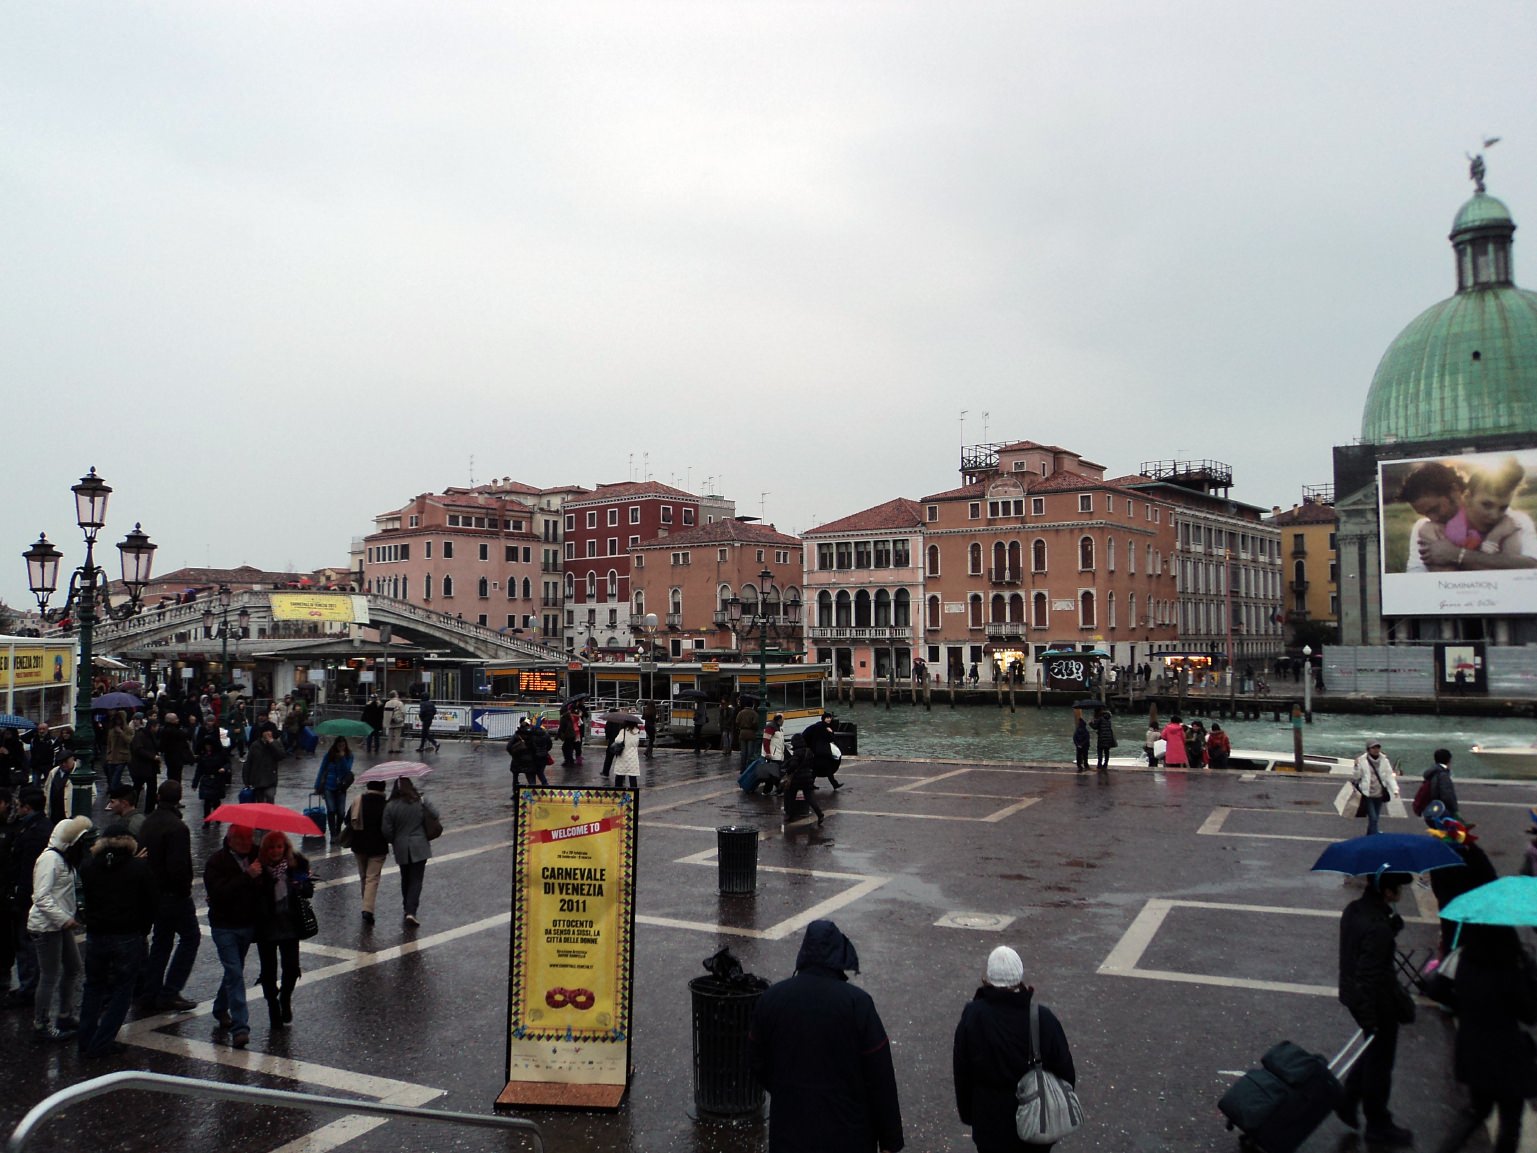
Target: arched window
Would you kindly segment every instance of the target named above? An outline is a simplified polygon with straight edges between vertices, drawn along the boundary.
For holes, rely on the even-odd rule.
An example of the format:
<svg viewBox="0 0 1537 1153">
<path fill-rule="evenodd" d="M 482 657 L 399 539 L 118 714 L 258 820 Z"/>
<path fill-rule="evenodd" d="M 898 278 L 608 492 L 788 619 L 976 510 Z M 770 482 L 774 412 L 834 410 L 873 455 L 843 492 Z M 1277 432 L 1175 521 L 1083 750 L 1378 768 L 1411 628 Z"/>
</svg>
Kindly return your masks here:
<svg viewBox="0 0 1537 1153">
<path fill-rule="evenodd" d="M 874 612 L 873 625 L 878 628 L 888 628 L 892 626 L 891 613 L 891 597 L 889 592 L 883 588 L 876 592 L 874 600 Z"/>
<path fill-rule="evenodd" d="M 1037 573 L 1046 572 L 1048 562 L 1046 541 L 1038 537 L 1032 544 L 1032 571 Z"/>
<path fill-rule="evenodd" d="M 1306 581 L 1306 565 L 1304 560 L 1297 560 L 1294 564 L 1294 582 L 1298 587 L 1296 591 L 1303 591 Z"/>
<path fill-rule="evenodd" d="M 433 578 L 431 572 L 424 574 L 424 601 L 430 602 L 433 597 Z"/>
<path fill-rule="evenodd" d="M 633 614 L 639 616 L 644 616 L 646 611 L 645 606 L 645 595 L 644 590 L 636 590 L 633 595 Z"/>
<path fill-rule="evenodd" d="M 1113 630 L 1117 628 L 1117 623 L 1115 593 L 1109 590 L 1106 597 L 1107 621 L 1108 628 Z"/>
<path fill-rule="evenodd" d="M 1023 625 L 1025 621 L 1024 604 L 1024 597 L 1019 593 L 1010 594 L 1008 608 L 1010 622 Z"/>
<path fill-rule="evenodd" d="M 968 553 L 969 559 L 968 570 L 971 575 L 980 575 L 982 567 L 982 551 L 980 543 L 974 542 L 969 547 Z"/>
<path fill-rule="evenodd" d="M 1047 593 L 1038 591 L 1033 594 L 1032 603 L 1033 618 L 1032 623 L 1033 627 L 1039 629 L 1046 629 L 1049 624 L 1049 601 Z"/>
<path fill-rule="evenodd" d="M 870 594 L 867 590 L 861 589 L 856 592 L 854 600 L 854 628 L 870 628 L 872 623 L 872 604 Z"/>
<path fill-rule="evenodd" d="M 1087 535 L 1080 538 L 1078 547 L 1079 553 L 1079 565 L 1080 571 L 1089 571 L 1094 569 L 1094 540 Z"/>
<path fill-rule="evenodd" d="M 1095 595 L 1092 590 L 1083 590 L 1079 595 L 1080 627 L 1085 628 L 1096 627 L 1096 614 Z"/>
<path fill-rule="evenodd" d="M 902 628 L 911 628 L 911 595 L 907 589 L 899 589 L 893 596 L 892 612 L 893 616 L 892 622 L 895 627 Z"/>
<path fill-rule="evenodd" d="M 992 579 L 997 580 L 1005 579 L 1005 571 L 1007 563 L 1007 547 L 1003 541 L 996 541 L 993 546 L 992 553 L 992 564 L 993 570 Z"/>
<path fill-rule="evenodd" d="M 1011 579 L 1016 581 L 1022 579 L 1022 568 L 1021 543 L 1016 539 L 1009 542 L 1008 553 L 1008 567 Z"/>
<path fill-rule="evenodd" d="M 936 576 L 940 575 L 940 551 L 937 545 L 929 545 L 926 553 L 927 559 L 926 575 L 931 576 Z"/>
<path fill-rule="evenodd" d="M 1134 629 L 1138 627 L 1136 600 L 1136 593 L 1129 593 L 1127 610 L 1129 627 Z M 1128 550 L 1130 556 L 1135 554 L 1132 550 Z"/>
<path fill-rule="evenodd" d="M 1135 541 L 1133 540 L 1127 542 L 1126 551 L 1128 570 L 1130 574 L 1136 574 L 1136 559 L 1137 553 Z"/>
<path fill-rule="evenodd" d="M 442 594 L 444 598 L 450 598 L 454 595 L 453 588 L 454 584 L 452 575 L 445 574 L 442 580 Z"/>
<path fill-rule="evenodd" d="M 683 609 L 683 600 L 681 588 L 673 587 L 669 593 L 669 614 L 676 616 L 681 616 Z"/>
<path fill-rule="evenodd" d="M 597 594 L 597 575 L 595 571 L 591 570 L 586 575 L 586 599 L 590 601 L 595 601 Z"/>
<path fill-rule="evenodd" d="M 981 594 L 974 593 L 969 596 L 968 607 L 968 622 L 970 628 L 979 629 L 983 627 L 983 602 Z"/>
<path fill-rule="evenodd" d="M 523 599 L 532 599 L 532 589 L 531 578 L 525 577 L 522 582 L 522 593 Z"/>
<path fill-rule="evenodd" d="M 990 606 L 990 622 L 995 623 L 1005 622 L 1007 618 L 1007 606 L 1005 597 L 1000 593 L 992 595 Z"/>
<path fill-rule="evenodd" d="M 1116 563 L 1115 543 L 1114 538 L 1107 538 L 1106 547 L 1106 562 L 1107 570 L 1112 573 L 1115 571 Z"/>
<path fill-rule="evenodd" d="M 607 599 L 612 601 L 617 599 L 619 591 L 618 575 L 616 570 L 610 569 L 607 574 Z"/>
<path fill-rule="evenodd" d="M 830 592 L 824 590 L 818 593 L 817 602 L 817 626 L 821 628 L 830 628 L 834 626 L 833 607 L 833 598 Z M 721 608 L 724 612 L 724 604 Z"/>
<path fill-rule="evenodd" d="M 481 598 L 485 598 L 489 596 L 489 580 L 485 577 L 479 577 L 477 584 L 477 596 Z"/>
<path fill-rule="evenodd" d="M 927 598 L 926 627 L 931 630 L 937 630 L 940 626 L 941 603 L 939 596 L 935 595 Z"/>
<path fill-rule="evenodd" d="M 835 609 L 835 627 L 846 629 L 852 625 L 852 603 L 849 593 L 843 589 L 836 594 Z"/>
<path fill-rule="evenodd" d="M 1156 575 L 1154 564 L 1154 553 L 1153 544 L 1146 544 L 1146 551 L 1145 556 L 1146 560 L 1145 569 L 1148 575 Z"/>
<path fill-rule="evenodd" d="M 568 572 L 565 575 L 565 598 L 572 601 L 575 597 L 575 578 L 574 573 Z"/>
<path fill-rule="evenodd" d="M 728 583 L 722 582 L 717 588 L 717 600 L 718 612 L 728 612 L 728 602 L 733 596 L 732 586 Z M 824 592 L 821 596 L 827 598 L 830 606 L 830 595 Z"/>
</svg>

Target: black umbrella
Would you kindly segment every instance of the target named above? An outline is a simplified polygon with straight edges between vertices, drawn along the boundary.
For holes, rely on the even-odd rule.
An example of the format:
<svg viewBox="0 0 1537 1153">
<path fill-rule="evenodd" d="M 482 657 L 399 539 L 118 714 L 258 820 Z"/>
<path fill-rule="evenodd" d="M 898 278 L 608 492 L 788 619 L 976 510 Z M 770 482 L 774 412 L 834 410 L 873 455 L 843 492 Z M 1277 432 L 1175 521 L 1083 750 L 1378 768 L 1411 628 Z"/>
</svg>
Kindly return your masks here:
<svg viewBox="0 0 1537 1153">
<path fill-rule="evenodd" d="M 591 693 L 585 693 L 574 694 L 563 702 L 568 705 L 582 702 L 588 699 Z"/>
<path fill-rule="evenodd" d="M 694 689 L 685 689 L 674 694 L 674 699 L 680 700 L 699 701 L 709 701 L 714 698 L 709 694 L 700 690 Z"/>
</svg>

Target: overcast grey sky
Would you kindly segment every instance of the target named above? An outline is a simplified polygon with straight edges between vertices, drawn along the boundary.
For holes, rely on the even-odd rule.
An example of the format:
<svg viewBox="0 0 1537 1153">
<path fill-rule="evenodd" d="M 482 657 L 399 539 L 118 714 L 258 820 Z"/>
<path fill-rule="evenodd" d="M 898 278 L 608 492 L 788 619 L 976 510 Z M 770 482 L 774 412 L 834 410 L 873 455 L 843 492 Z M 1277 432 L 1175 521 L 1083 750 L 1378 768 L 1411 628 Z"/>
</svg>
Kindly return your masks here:
<svg viewBox="0 0 1537 1153">
<path fill-rule="evenodd" d="M 1216 457 L 1234 465 L 1240 500 L 1291 504 L 1304 484 L 1330 482 L 1330 446 L 1352 439 L 1377 358 L 1411 317 L 1454 289 L 1447 230 L 1470 189 L 1464 156 L 1486 134 L 1507 137 L 1488 154 L 1489 186 L 1537 234 L 1537 140 L 1531 133 L 1537 8 L 1529 3 L 642 3 L 113 3 L 13 3 L 0 12 L 0 369 L 9 414 L 0 558 L 0 598 L 29 604 L 20 552 L 45 528 L 74 565 L 82 556 L 68 488 L 92 464 L 112 483 L 111 542 L 140 521 L 160 546 L 157 570 L 200 564 L 307 568 L 346 561 L 348 540 L 421 491 L 478 479 L 591 484 L 643 476 L 721 492 L 794 532 L 884 500 L 950 488 L 964 441 L 1030 438 L 1074 447 L 1119 474 L 1159 456 Z M 1516 245 L 1517 281 L 1537 253 L 1523 226 Z"/>
</svg>

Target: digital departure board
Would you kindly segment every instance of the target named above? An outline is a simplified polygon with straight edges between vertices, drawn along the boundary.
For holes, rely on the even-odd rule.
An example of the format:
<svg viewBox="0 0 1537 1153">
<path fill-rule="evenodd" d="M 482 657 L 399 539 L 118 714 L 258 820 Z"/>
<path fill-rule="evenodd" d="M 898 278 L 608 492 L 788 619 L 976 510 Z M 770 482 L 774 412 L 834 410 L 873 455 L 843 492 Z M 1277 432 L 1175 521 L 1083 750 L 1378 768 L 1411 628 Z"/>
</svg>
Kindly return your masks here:
<svg viewBox="0 0 1537 1153">
<path fill-rule="evenodd" d="M 559 672 L 551 670 L 519 670 L 518 675 L 518 695 L 549 695 L 558 694 L 561 689 Z"/>
</svg>

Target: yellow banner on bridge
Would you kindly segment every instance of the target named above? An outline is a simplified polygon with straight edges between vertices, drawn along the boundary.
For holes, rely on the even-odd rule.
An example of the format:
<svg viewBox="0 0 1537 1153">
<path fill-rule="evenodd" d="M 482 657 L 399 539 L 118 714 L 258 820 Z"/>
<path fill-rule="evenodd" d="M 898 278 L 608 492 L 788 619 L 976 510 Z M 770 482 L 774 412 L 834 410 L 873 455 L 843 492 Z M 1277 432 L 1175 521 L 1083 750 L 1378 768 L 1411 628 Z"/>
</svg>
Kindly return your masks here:
<svg viewBox="0 0 1537 1153">
<path fill-rule="evenodd" d="M 269 596 L 273 620 L 356 623 L 363 624 L 370 622 L 367 598 L 363 596 L 329 593 L 304 593 L 272 592 Z"/>
</svg>

